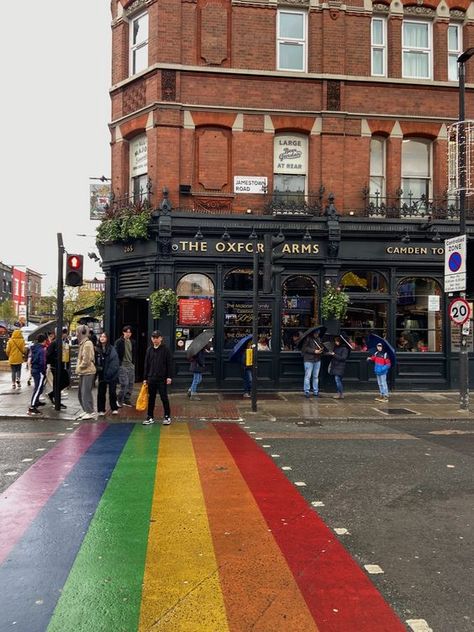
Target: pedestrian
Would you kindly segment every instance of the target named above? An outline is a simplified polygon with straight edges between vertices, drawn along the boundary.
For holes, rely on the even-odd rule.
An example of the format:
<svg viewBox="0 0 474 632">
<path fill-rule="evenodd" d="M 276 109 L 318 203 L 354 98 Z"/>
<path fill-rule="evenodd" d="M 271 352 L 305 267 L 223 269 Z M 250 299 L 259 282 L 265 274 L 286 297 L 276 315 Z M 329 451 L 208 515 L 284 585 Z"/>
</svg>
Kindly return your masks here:
<svg viewBox="0 0 474 632">
<path fill-rule="evenodd" d="M 376 401 L 385 402 L 389 402 L 389 395 L 387 381 L 387 376 L 391 366 L 391 362 L 387 353 L 383 351 L 383 343 L 377 343 L 375 353 L 367 358 L 367 361 L 371 361 L 374 362 L 374 369 L 380 393 L 379 397 L 375 397 Z"/>
<path fill-rule="evenodd" d="M 314 397 L 319 397 L 319 375 L 321 364 L 321 356 L 324 350 L 323 346 L 319 339 L 317 331 L 315 331 L 305 337 L 301 346 L 301 352 L 303 356 L 304 368 L 304 397 L 310 398 L 312 389 Z"/>
<path fill-rule="evenodd" d="M 122 330 L 122 336 L 115 342 L 115 346 L 119 359 L 120 364 L 118 380 L 119 380 L 119 391 L 117 397 L 117 404 L 120 409 L 123 406 L 129 407 L 133 406 L 131 399 L 135 381 L 136 346 L 135 342 L 132 338 L 132 330 L 129 325 L 125 325 Z"/>
<path fill-rule="evenodd" d="M 192 357 L 190 363 L 190 370 L 193 374 L 193 379 L 190 387 L 187 392 L 189 398 L 193 400 L 201 400 L 197 393 L 197 389 L 199 385 L 202 381 L 202 374 L 205 368 L 205 355 L 209 352 L 210 344 L 208 343 L 205 347 Z"/>
<path fill-rule="evenodd" d="M 43 334 L 39 334 L 36 339 L 36 341 L 31 348 L 30 353 L 30 357 L 31 375 L 34 381 L 34 386 L 29 409 L 27 412 L 29 416 L 36 416 L 41 414 L 37 407 L 44 405 L 39 399 L 44 387 L 46 376 L 46 344 L 47 336 Z"/>
<path fill-rule="evenodd" d="M 171 416 L 169 400 L 167 390 L 167 386 L 172 383 L 171 372 L 171 354 L 168 348 L 163 342 L 163 337 L 160 331 L 154 330 L 151 336 L 151 344 L 148 348 L 145 355 L 144 370 L 144 378 L 143 383 L 148 385 L 148 401 L 147 418 L 141 423 L 144 425 L 149 425 L 154 423 L 154 411 L 157 391 L 159 393 L 164 411 L 163 425 L 169 425 L 171 422 Z"/>
<path fill-rule="evenodd" d="M 109 401 L 112 414 L 116 415 L 118 412 L 116 392 L 120 364 L 117 352 L 114 346 L 110 344 L 108 333 L 102 332 L 99 336 L 95 352 L 96 356 L 96 367 L 98 378 L 97 405 L 98 416 L 104 416 L 106 413 L 106 400 L 107 388 L 109 392 Z"/>
<path fill-rule="evenodd" d="M 21 388 L 21 370 L 25 355 L 26 347 L 24 338 L 20 329 L 15 329 L 7 343 L 6 348 L 6 353 L 11 370 L 12 389 Z"/>
<path fill-rule="evenodd" d="M 55 401 L 54 397 L 56 389 L 57 377 L 57 357 L 58 345 L 56 337 L 47 347 L 46 354 L 46 360 L 52 376 L 52 384 L 48 396 L 52 404 L 55 405 Z M 67 364 L 64 360 L 69 354 L 69 347 L 67 339 L 67 328 L 62 328 L 62 357 L 59 378 L 59 388 L 61 392 L 70 385 L 70 381 Z M 64 409 L 67 408 L 62 402 L 59 408 Z"/>
<path fill-rule="evenodd" d="M 336 386 L 337 394 L 333 397 L 336 399 L 344 399 L 343 384 L 342 379 L 344 375 L 346 362 L 349 355 L 349 350 L 347 346 L 343 344 L 343 342 L 340 336 L 336 336 L 334 340 L 334 346 L 333 350 L 327 354 L 332 357 L 328 369 L 328 373 L 334 377 Z"/>
<path fill-rule="evenodd" d="M 80 325 L 77 329 L 77 335 L 79 346 L 77 361 L 76 372 L 79 376 L 78 397 L 82 412 L 75 418 L 79 420 L 95 419 L 92 389 L 96 371 L 95 360 L 95 352 L 93 344 L 89 337 L 89 327 L 85 325 Z"/>
</svg>

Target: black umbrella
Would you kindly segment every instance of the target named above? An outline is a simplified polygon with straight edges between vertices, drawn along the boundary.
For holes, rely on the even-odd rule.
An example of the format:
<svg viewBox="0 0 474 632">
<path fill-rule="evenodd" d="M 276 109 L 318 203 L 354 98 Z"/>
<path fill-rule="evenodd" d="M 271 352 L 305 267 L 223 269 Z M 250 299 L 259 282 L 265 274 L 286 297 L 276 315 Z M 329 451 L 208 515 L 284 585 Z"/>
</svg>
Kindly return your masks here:
<svg viewBox="0 0 474 632">
<path fill-rule="evenodd" d="M 190 345 L 186 351 L 186 355 L 187 359 L 190 359 L 202 350 L 211 340 L 214 336 L 214 329 L 210 329 L 204 331 L 200 334 L 192 341 Z"/>
<path fill-rule="evenodd" d="M 39 334 L 45 334 L 50 331 L 55 331 L 57 324 L 57 320 L 52 320 L 38 326 L 36 329 L 29 334 L 27 340 L 31 342 L 35 340 Z"/>
<path fill-rule="evenodd" d="M 314 333 L 315 332 L 317 332 L 318 336 L 321 337 L 325 334 L 326 330 L 325 326 L 318 325 L 320 326 L 315 326 L 308 329 L 300 335 L 295 344 L 300 349 L 301 345 L 306 337 Z"/>
<path fill-rule="evenodd" d="M 337 336 L 338 337 L 340 338 L 343 344 L 345 344 L 349 350 L 353 350 L 353 346 L 349 339 L 349 337 L 344 333 L 342 332 L 338 334 L 326 334 L 324 337 L 327 342 L 331 343 L 330 346 L 331 348 L 326 347 L 327 349 L 331 351 L 334 344 L 334 340 Z"/>
</svg>

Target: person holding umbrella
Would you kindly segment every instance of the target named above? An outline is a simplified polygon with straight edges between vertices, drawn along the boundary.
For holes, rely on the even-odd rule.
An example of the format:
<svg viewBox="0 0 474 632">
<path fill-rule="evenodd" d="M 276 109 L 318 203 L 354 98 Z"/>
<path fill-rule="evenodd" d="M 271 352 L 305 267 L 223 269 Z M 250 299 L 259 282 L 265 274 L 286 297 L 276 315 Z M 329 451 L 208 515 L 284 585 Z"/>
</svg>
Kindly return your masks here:
<svg viewBox="0 0 474 632">
<path fill-rule="evenodd" d="M 319 339 L 317 328 L 313 332 L 306 336 L 301 344 L 301 352 L 303 356 L 304 368 L 304 397 L 310 398 L 312 388 L 314 397 L 319 397 L 319 375 L 321 364 L 321 358 L 324 348 Z"/>
<path fill-rule="evenodd" d="M 195 355 L 191 357 L 190 366 L 190 370 L 193 374 L 193 379 L 190 387 L 187 392 L 189 398 L 193 400 L 200 400 L 197 394 L 197 389 L 199 385 L 202 381 L 202 374 L 205 368 L 205 354 L 210 352 L 210 343 L 206 343 L 208 344 Z"/>
<path fill-rule="evenodd" d="M 375 397 L 376 401 L 385 402 L 389 402 L 389 395 L 387 381 L 387 375 L 391 366 L 391 362 L 386 351 L 384 351 L 382 342 L 378 342 L 376 345 L 376 349 L 375 353 L 367 358 L 367 361 L 371 361 L 374 362 L 374 369 L 380 393 L 379 397 Z"/>
</svg>

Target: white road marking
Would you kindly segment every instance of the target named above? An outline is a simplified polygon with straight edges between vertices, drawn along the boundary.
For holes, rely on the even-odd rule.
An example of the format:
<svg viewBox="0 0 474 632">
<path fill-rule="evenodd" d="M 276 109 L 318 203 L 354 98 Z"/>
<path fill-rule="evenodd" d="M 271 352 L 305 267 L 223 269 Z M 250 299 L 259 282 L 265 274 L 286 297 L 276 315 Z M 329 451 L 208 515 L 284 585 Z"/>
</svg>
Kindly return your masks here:
<svg viewBox="0 0 474 632">
<path fill-rule="evenodd" d="M 380 574 L 384 573 L 384 572 L 380 566 L 375 564 L 366 564 L 368 565 L 364 565 L 364 567 L 369 574 Z"/>
<path fill-rule="evenodd" d="M 272 454 L 271 456 L 274 458 L 278 458 L 281 456 L 278 454 Z"/>
<path fill-rule="evenodd" d="M 302 486 L 306 486 L 306 483 L 302 481 L 296 481 L 294 484 L 297 486 L 302 487 Z"/>
<path fill-rule="evenodd" d="M 47 449 L 45 448 L 39 448 L 34 451 L 42 452 L 40 451 L 44 451 Z"/>
<path fill-rule="evenodd" d="M 317 507 L 323 507 L 326 505 L 321 501 L 312 501 L 311 504 L 312 506 Z"/>
<path fill-rule="evenodd" d="M 30 458 L 26 458 L 22 459 L 22 462 L 30 462 L 34 459 Z"/>
<path fill-rule="evenodd" d="M 6 476 L 13 476 L 19 473 L 16 471 L 10 471 L 5 473 Z"/>
<path fill-rule="evenodd" d="M 447 466 L 445 467 L 450 468 L 455 468 L 455 465 L 451 464 L 447 464 Z"/>
<path fill-rule="evenodd" d="M 262 447 L 266 448 L 270 448 L 272 446 L 269 444 L 264 444 Z"/>
<path fill-rule="evenodd" d="M 293 469 L 292 468 L 291 466 L 282 466 L 282 468 L 281 469 L 285 471 L 289 471 Z"/>
<path fill-rule="evenodd" d="M 421 619 L 412 619 L 406 621 L 407 625 L 414 631 L 412 632 L 433 632 L 432 628 L 431 628 L 425 620 Z"/>
<path fill-rule="evenodd" d="M 349 531 L 345 528 L 334 528 L 335 533 L 338 535 L 342 535 L 349 534 Z"/>
<path fill-rule="evenodd" d="M 46 442 L 50 443 L 53 443 L 57 441 L 56 439 L 51 439 Z"/>
</svg>

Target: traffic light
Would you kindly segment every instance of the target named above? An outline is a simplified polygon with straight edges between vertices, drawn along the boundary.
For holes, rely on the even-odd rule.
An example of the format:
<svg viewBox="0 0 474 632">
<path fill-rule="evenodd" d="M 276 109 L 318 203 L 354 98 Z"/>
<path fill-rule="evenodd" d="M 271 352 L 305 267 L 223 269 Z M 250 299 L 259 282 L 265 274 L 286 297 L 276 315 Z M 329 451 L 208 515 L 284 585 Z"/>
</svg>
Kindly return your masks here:
<svg viewBox="0 0 474 632">
<path fill-rule="evenodd" d="M 282 244 L 285 240 L 284 236 L 281 232 L 275 236 L 268 234 L 264 234 L 264 254 L 263 277 L 263 294 L 272 294 L 272 281 L 274 275 L 281 272 L 284 268 L 274 264 L 285 254 L 277 250 L 278 246 Z"/>
<path fill-rule="evenodd" d="M 83 255 L 73 254 L 67 254 L 66 269 L 65 284 L 69 286 L 77 287 L 83 285 Z"/>
</svg>

